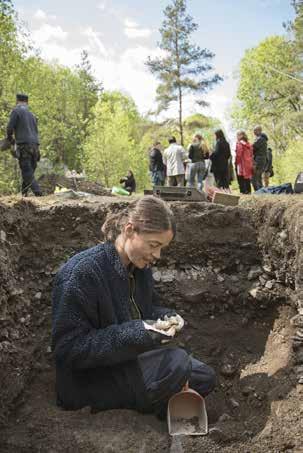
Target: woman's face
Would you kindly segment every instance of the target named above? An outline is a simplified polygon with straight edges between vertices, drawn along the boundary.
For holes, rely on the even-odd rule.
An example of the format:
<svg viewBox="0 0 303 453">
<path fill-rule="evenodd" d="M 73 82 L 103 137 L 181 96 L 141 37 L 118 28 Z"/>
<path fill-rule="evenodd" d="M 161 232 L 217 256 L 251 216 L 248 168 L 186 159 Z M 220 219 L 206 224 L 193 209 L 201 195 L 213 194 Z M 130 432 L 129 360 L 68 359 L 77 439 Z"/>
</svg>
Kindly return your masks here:
<svg viewBox="0 0 303 453">
<path fill-rule="evenodd" d="M 125 226 L 125 234 L 124 251 L 130 262 L 138 268 L 142 269 L 151 265 L 157 260 L 160 259 L 162 249 L 168 246 L 173 238 L 173 232 L 169 230 L 157 233 L 137 233 L 133 228 L 132 223 Z"/>
</svg>

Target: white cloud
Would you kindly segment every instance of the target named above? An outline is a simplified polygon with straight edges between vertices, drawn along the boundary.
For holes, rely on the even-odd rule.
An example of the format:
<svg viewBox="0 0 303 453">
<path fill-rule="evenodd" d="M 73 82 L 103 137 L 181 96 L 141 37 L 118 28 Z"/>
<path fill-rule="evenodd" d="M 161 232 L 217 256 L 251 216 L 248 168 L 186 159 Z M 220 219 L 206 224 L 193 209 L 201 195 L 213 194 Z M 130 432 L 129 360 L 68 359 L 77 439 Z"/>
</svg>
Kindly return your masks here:
<svg viewBox="0 0 303 453">
<path fill-rule="evenodd" d="M 41 21 L 45 21 L 51 19 L 55 20 L 56 18 L 56 16 L 54 15 L 49 15 L 44 11 L 40 9 L 39 9 L 35 12 L 34 17 L 34 18 Z"/>
<path fill-rule="evenodd" d="M 93 53 L 97 53 L 105 57 L 109 56 L 108 55 L 108 52 L 105 47 L 100 38 L 102 35 L 100 32 L 94 31 L 92 27 L 88 27 L 84 29 L 83 29 L 81 33 L 84 36 L 88 38 L 89 45 Z"/>
<path fill-rule="evenodd" d="M 80 63 L 81 56 L 82 50 L 83 52 L 84 47 L 71 49 L 66 48 L 64 45 L 54 42 L 49 42 L 43 44 L 40 49 L 41 57 L 47 61 L 55 61 L 63 65 L 67 66 L 72 67 Z"/>
<path fill-rule="evenodd" d="M 131 95 L 141 112 L 145 113 L 156 108 L 155 101 L 155 95 L 158 82 L 148 69 L 145 64 L 148 57 L 162 56 L 164 53 L 160 49 L 141 45 L 131 46 L 119 54 L 111 47 L 105 47 L 102 34 L 90 26 L 74 32 L 77 37 L 77 46 L 72 44 L 73 34 L 65 31 L 59 26 L 52 26 L 46 22 L 33 32 L 32 36 L 41 49 L 41 56 L 48 61 L 55 60 L 64 65 L 72 67 L 80 63 L 80 56 L 83 49 L 87 50 L 96 77 L 103 83 L 106 90 L 119 90 Z M 227 130 L 231 130 L 226 117 L 226 111 L 231 103 L 229 87 L 221 84 L 204 98 L 211 104 L 209 108 L 203 109 L 202 113 L 214 116 L 221 120 Z M 149 36 L 150 31 L 146 32 L 130 19 L 125 19 L 123 23 L 125 32 L 131 37 Z M 184 116 L 197 112 L 201 112 L 201 108 L 196 105 L 194 96 L 187 96 L 184 100 Z M 169 110 L 161 115 L 158 119 L 177 116 L 177 105 L 173 104 Z"/>
<path fill-rule="evenodd" d="M 152 32 L 152 30 L 147 28 L 140 28 L 138 24 L 132 19 L 128 18 L 125 18 L 123 22 L 124 24 L 124 32 L 127 37 L 131 39 L 142 38 L 146 38 L 150 36 Z"/>
<path fill-rule="evenodd" d="M 102 1 L 103 2 L 100 2 L 97 6 L 98 9 L 102 11 L 104 11 L 106 8 L 106 2 Z"/>
<path fill-rule="evenodd" d="M 43 10 L 39 9 L 35 12 L 34 17 L 35 19 L 42 20 L 46 20 L 47 16 L 45 12 Z"/>
<path fill-rule="evenodd" d="M 126 28 L 125 27 L 124 32 L 127 37 L 131 39 L 142 38 L 147 38 L 151 35 L 152 31 L 151 29 L 143 28 Z"/>
<path fill-rule="evenodd" d="M 137 28 L 138 26 L 138 25 L 135 21 L 131 20 L 133 19 L 125 18 L 124 23 L 125 27 L 128 28 Z"/>
<path fill-rule="evenodd" d="M 45 43 L 49 42 L 51 40 L 59 41 L 63 41 L 67 38 L 68 34 L 68 33 L 63 30 L 60 26 L 53 26 L 49 24 L 45 23 L 40 28 L 33 31 L 32 35 L 33 41 L 37 43 L 40 46 Z"/>
<path fill-rule="evenodd" d="M 155 79 L 150 73 L 145 65 L 148 55 L 152 56 L 159 55 L 160 50 L 141 46 L 136 46 L 128 49 L 122 53 L 118 59 L 109 59 L 91 58 L 92 64 L 99 79 L 103 81 L 106 89 L 113 90 L 120 90 L 132 96 L 141 112 L 146 112 L 153 108 L 154 99 L 157 83 Z"/>
</svg>

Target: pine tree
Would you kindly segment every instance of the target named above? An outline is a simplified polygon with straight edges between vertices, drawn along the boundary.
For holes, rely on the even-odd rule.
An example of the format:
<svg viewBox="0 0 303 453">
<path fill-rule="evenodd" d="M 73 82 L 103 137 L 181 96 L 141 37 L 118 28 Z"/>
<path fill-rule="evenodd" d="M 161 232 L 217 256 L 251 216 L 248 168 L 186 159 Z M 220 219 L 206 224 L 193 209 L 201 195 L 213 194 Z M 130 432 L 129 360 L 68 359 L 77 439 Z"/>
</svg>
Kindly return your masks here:
<svg viewBox="0 0 303 453">
<path fill-rule="evenodd" d="M 303 57 L 303 0 L 293 0 L 293 4 L 296 14 L 296 16 L 294 22 L 292 23 L 290 28 L 291 28 L 294 33 L 295 42 L 297 47 L 297 49 L 301 57 Z"/>
<path fill-rule="evenodd" d="M 83 119 L 86 123 L 90 117 L 91 108 L 95 105 L 97 101 L 99 96 L 103 90 L 102 83 L 99 83 L 95 78 L 92 72 L 92 68 L 87 51 L 83 50 L 81 54 L 81 62 L 77 67 L 78 73 L 81 83 L 81 108 Z"/>
<path fill-rule="evenodd" d="M 164 13 L 165 18 L 160 29 L 161 39 L 159 45 L 165 56 L 152 59 L 150 57 L 146 63 L 152 73 L 156 75 L 160 81 L 157 91 L 158 112 L 169 109 L 168 108 L 172 102 L 178 102 L 178 108 L 179 112 L 178 119 L 181 142 L 183 145 L 183 104 L 184 96 L 190 93 L 198 95 L 204 94 L 211 87 L 222 79 L 219 75 L 207 75 L 213 68 L 210 62 L 215 55 L 207 49 L 202 49 L 198 46 L 190 42 L 190 35 L 197 30 L 198 26 L 193 19 L 186 11 L 186 0 L 172 0 L 171 4 L 165 8 Z M 196 102 L 201 106 L 208 105 L 199 95 Z"/>
</svg>

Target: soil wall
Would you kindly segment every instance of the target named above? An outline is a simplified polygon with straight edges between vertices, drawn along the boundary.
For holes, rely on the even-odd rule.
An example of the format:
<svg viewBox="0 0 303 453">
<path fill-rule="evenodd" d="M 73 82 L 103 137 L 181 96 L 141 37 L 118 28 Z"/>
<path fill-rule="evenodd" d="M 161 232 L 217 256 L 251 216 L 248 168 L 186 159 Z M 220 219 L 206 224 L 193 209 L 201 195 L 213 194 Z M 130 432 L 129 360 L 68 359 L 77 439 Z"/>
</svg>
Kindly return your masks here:
<svg viewBox="0 0 303 453">
<path fill-rule="evenodd" d="M 155 282 L 164 304 L 175 307 L 187 321 L 186 330 L 177 343 L 215 367 L 219 377 L 218 389 L 209 403 L 210 422 L 222 426 L 222 430 L 216 431 L 204 442 L 187 439 L 185 452 L 201 451 L 202 446 L 210 452 L 214 451 L 273 451 L 283 441 L 293 452 L 298 444 L 293 428 L 280 435 L 282 425 L 271 412 L 279 398 L 288 398 L 287 414 L 293 427 L 295 417 L 299 417 L 297 385 L 303 375 L 302 342 L 300 338 L 301 322 L 297 315 L 303 308 L 303 224 L 303 202 L 295 198 L 293 202 L 265 198 L 232 208 L 204 203 L 170 203 L 177 219 L 178 234 L 174 242 L 153 270 Z M 58 202 L 53 197 L 33 202 L 25 201 L 3 200 L 0 205 L 0 422 L 5 427 L 1 440 L 5 439 L 5 452 L 50 451 L 121 451 L 122 444 L 114 444 L 106 430 L 101 440 L 97 434 L 99 423 L 106 424 L 106 416 L 100 414 L 92 421 L 83 422 L 92 426 L 91 441 L 84 440 L 78 424 L 88 417 L 87 412 L 60 416 L 54 404 L 52 362 L 49 346 L 51 310 L 50 296 L 53 277 L 60 266 L 73 254 L 102 240 L 100 228 L 107 215 L 126 206 L 126 201 L 94 197 L 87 200 Z M 166 434 L 166 427 L 150 418 L 146 419 L 126 411 L 124 415 L 114 413 L 116 431 L 125 425 L 127 439 L 123 447 L 128 452 L 164 451 L 179 452 L 182 447 L 171 444 Z M 142 434 L 151 431 L 151 450 L 132 430 L 140 422 Z M 16 430 L 16 418 L 28 419 L 29 407 L 36 416 Z M 50 445 L 57 445 L 56 449 L 44 449 L 39 437 L 46 437 Z M 7 426 L 8 414 L 13 407 L 18 412 Z M 65 435 L 69 440 L 69 447 L 59 449 L 60 442 L 64 444 Z M 102 450 L 95 447 L 102 441 L 106 447 Z M 42 392 L 46 398 L 42 403 L 38 398 Z M 54 426 L 47 430 L 50 419 L 54 421 Z M 57 441 L 51 432 L 57 430 Z M 41 405 L 44 417 L 38 412 Z M 34 376 L 39 377 L 29 386 Z M 21 405 L 20 415 L 16 408 Z M 227 447 L 218 446 L 223 442 Z"/>
</svg>

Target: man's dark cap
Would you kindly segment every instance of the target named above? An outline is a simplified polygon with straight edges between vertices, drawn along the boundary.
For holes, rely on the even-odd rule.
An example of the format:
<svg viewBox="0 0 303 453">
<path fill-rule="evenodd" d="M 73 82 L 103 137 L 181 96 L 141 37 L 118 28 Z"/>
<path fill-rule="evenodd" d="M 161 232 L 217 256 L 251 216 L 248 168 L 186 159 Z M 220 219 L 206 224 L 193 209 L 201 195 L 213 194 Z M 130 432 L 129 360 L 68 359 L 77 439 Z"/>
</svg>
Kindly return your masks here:
<svg viewBox="0 0 303 453">
<path fill-rule="evenodd" d="M 20 93 L 19 92 L 16 96 L 16 100 L 22 102 L 28 102 L 28 95 Z"/>
</svg>

